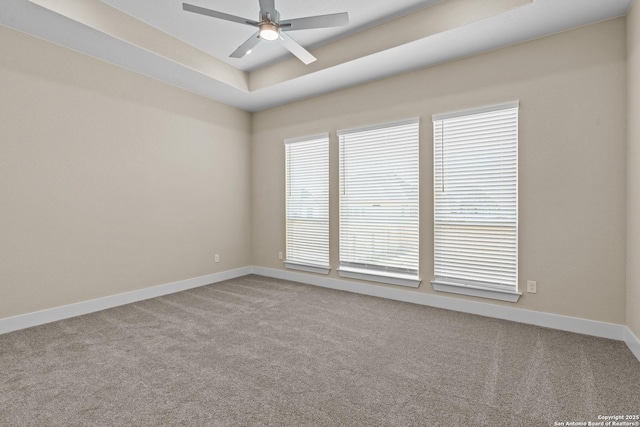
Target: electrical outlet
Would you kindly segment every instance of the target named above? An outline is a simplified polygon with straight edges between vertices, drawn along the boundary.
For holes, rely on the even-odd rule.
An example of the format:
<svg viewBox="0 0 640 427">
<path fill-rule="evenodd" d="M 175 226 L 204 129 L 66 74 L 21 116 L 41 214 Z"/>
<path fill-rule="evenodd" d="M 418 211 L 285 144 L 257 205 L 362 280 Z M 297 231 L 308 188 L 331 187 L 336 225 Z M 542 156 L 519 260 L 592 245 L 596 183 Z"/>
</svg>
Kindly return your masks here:
<svg viewBox="0 0 640 427">
<path fill-rule="evenodd" d="M 278 255 L 279 260 L 283 260 L 283 252 L 279 252 Z"/>
<path fill-rule="evenodd" d="M 214 259 L 215 262 L 218 263 L 220 262 L 220 259 L 219 254 L 215 254 Z"/>
<path fill-rule="evenodd" d="M 535 281 L 527 281 L 527 292 L 530 293 L 537 293 L 537 282 Z"/>
</svg>

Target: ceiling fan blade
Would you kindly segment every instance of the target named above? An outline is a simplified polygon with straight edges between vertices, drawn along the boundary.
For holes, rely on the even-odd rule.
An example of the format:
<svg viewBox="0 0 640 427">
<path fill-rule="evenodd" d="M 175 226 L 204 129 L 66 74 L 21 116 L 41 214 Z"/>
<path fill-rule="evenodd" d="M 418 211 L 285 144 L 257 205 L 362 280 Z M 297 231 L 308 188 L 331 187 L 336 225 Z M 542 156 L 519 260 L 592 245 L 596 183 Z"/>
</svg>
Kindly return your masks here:
<svg viewBox="0 0 640 427">
<path fill-rule="evenodd" d="M 283 44 L 288 50 L 302 61 L 306 65 L 307 65 L 317 60 L 315 57 L 303 47 L 295 41 L 287 34 L 283 32 L 280 32 L 281 40 Z"/>
<path fill-rule="evenodd" d="M 261 15 L 267 13 L 268 13 L 271 20 L 274 21 L 278 19 L 277 14 L 277 12 L 275 8 L 275 0 L 259 0 L 260 8 Z"/>
<path fill-rule="evenodd" d="M 320 28 L 342 26 L 349 24 L 349 17 L 347 12 L 343 12 L 341 13 L 331 14 L 308 17 L 286 20 L 280 22 L 279 24 L 282 30 L 288 31 L 295 30 L 311 29 Z"/>
<path fill-rule="evenodd" d="M 261 39 L 259 35 L 259 31 L 254 34 L 235 50 L 230 56 L 234 58 L 240 58 L 244 57 L 247 53 L 261 41 Z"/>
<path fill-rule="evenodd" d="M 186 3 L 183 3 L 183 10 L 220 19 L 238 23 L 243 24 L 254 26 L 258 26 L 258 22 L 244 18 L 216 11 L 209 9 Z"/>
</svg>

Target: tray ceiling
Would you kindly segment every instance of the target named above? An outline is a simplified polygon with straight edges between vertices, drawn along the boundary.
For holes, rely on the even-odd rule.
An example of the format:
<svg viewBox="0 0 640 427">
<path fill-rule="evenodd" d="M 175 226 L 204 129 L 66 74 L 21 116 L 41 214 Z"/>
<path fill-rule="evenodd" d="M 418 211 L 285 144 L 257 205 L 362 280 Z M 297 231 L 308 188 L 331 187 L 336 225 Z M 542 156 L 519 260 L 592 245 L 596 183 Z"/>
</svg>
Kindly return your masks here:
<svg viewBox="0 0 640 427">
<path fill-rule="evenodd" d="M 5 25 L 213 99 L 249 111 L 257 111 L 314 96 L 551 34 L 626 14 L 633 0 L 389 0 L 276 0 L 276 7 L 284 19 L 348 11 L 351 22 L 347 27 L 294 31 L 288 33 L 319 59 L 306 67 L 276 42 L 261 42 L 252 53 L 240 59 L 229 58 L 229 54 L 254 32 L 254 28 L 182 11 L 181 0 L 4 0 L 0 4 L 0 25 Z M 188 0 L 192 4 L 255 20 L 259 11 L 258 0 Z"/>
</svg>

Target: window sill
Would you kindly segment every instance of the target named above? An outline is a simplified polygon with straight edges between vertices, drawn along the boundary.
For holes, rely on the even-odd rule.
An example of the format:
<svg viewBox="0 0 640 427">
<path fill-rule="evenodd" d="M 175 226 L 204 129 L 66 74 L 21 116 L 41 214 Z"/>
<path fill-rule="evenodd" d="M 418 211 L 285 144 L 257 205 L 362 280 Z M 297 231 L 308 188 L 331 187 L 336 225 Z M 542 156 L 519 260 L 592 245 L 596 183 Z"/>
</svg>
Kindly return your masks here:
<svg viewBox="0 0 640 427">
<path fill-rule="evenodd" d="M 388 284 L 411 287 L 417 288 L 422 280 L 417 276 L 406 274 L 393 273 L 347 267 L 341 267 L 337 269 L 340 277 L 351 278 Z"/>
<path fill-rule="evenodd" d="M 471 285 L 467 285 L 455 282 L 453 282 L 441 279 L 435 279 L 430 282 L 436 291 L 453 293 L 458 294 L 478 297 L 498 300 L 510 302 L 517 302 L 522 293 L 512 292 L 507 291 L 482 288 Z"/>
<path fill-rule="evenodd" d="M 327 266 L 323 266 L 315 265 L 305 264 L 289 261 L 284 261 L 285 267 L 288 269 L 296 270 L 314 273 L 323 274 L 329 274 L 331 268 Z"/>
</svg>

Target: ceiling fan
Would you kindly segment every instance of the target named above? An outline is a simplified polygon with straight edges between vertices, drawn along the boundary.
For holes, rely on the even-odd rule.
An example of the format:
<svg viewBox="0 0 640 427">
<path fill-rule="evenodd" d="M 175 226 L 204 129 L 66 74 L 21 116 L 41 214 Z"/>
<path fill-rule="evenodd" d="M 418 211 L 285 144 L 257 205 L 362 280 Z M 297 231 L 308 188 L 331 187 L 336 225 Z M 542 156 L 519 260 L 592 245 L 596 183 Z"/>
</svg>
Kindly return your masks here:
<svg viewBox="0 0 640 427">
<path fill-rule="evenodd" d="M 257 27 L 258 31 L 236 49 L 229 57 L 241 58 L 247 54 L 262 40 L 272 41 L 279 40 L 293 54 L 306 64 L 310 64 L 316 60 L 314 56 L 289 36 L 286 31 L 332 27 L 347 25 L 349 21 L 348 13 L 346 12 L 299 18 L 280 21 L 280 14 L 275 8 L 275 0 L 259 0 L 260 6 L 259 21 L 252 20 L 186 3 L 183 3 L 183 10 L 216 18 L 247 25 Z"/>
</svg>

